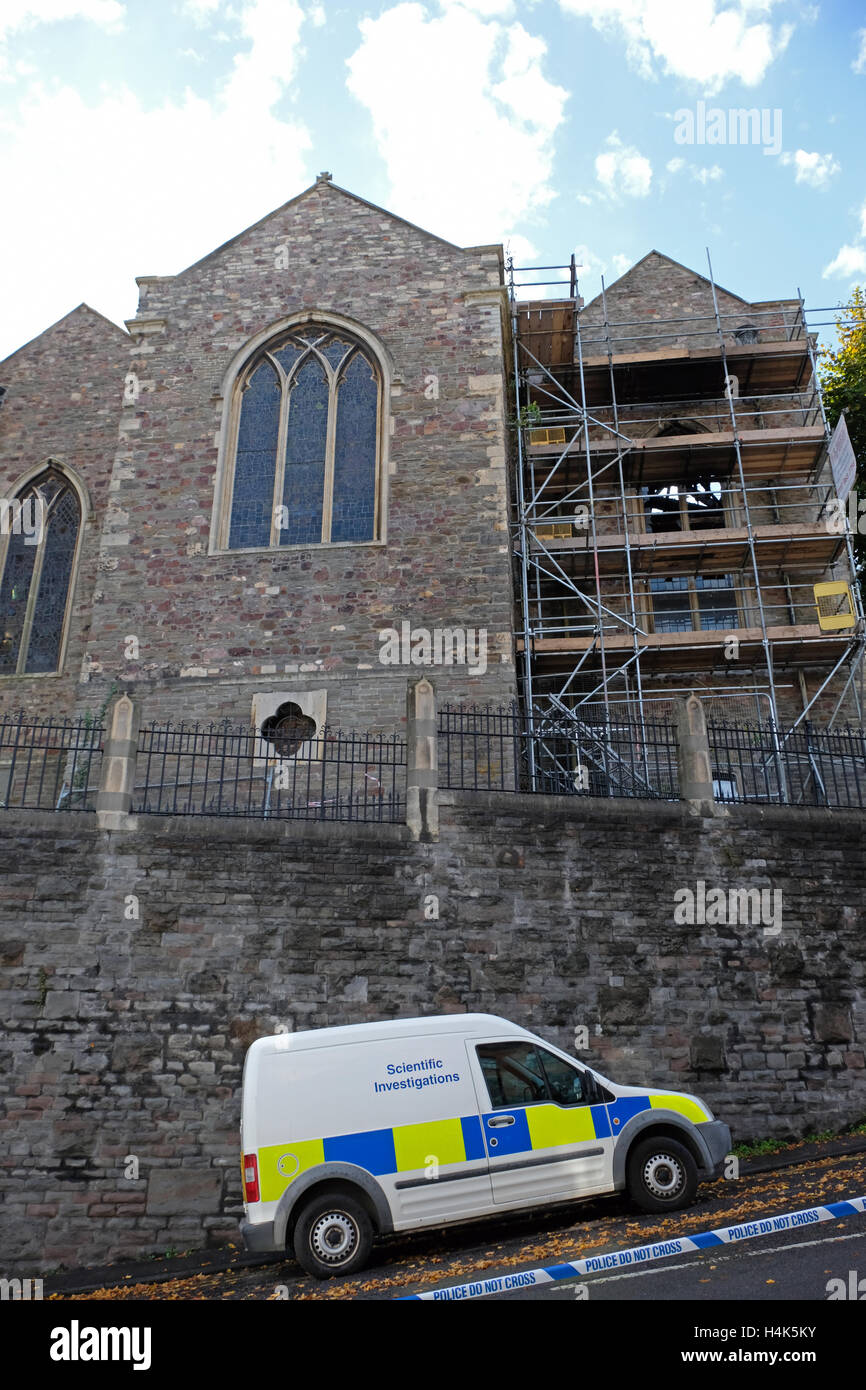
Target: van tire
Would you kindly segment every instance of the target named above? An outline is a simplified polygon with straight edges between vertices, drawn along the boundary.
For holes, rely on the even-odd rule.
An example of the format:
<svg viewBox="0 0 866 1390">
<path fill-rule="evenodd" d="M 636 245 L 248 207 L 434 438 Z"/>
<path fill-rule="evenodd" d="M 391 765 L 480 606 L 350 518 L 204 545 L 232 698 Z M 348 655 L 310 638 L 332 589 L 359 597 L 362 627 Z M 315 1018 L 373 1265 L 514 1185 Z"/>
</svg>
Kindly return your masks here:
<svg viewBox="0 0 866 1390">
<path fill-rule="evenodd" d="M 370 1216 L 358 1200 L 347 1194 L 337 1192 L 315 1195 L 302 1209 L 295 1224 L 292 1238 L 295 1257 L 305 1271 L 319 1279 L 354 1273 L 366 1264 L 373 1242 L 374 1232 Z"/>
<path fill-rule="evenodd" d="M 632 1201 L 642 1210 L 655 1213 L 678 1210 L 693 1203 L 698 1185 L 697 1165 L 690 1151 L 681 1143 L 664 1135 L 643 1139 L 636 1144 L 629 1155 L 627 1173 L 627 1188 Z"/>
</svg>

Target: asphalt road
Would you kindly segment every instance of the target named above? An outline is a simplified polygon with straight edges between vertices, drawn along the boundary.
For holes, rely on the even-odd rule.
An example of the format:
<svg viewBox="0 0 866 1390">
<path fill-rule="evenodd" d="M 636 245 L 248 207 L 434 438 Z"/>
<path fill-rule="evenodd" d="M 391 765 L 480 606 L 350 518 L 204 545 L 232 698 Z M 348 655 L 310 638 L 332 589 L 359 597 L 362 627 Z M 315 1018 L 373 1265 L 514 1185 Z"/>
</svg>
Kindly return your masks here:
<svg viewBox="0 0 866 1390">
<path fill-rule="evenodd" d="M 624 1196 L 608 1197 L 451 1228 L 391 1237 L 375 1246 L 369 1268 L 352 1277 L 318 1281 L 303 1274 L 292 1260 L 253 1265 L 237 1256 L 229 1268 L 207 1268 L 207 1254 L 201 1255 L 201 1265 L 176 1274 L 165 1266 L 158 1281 L 138 1268 L 87 1278 L 85 1270 L 46 1281 L 46 1297 L 61 1300 L 92 1299 L 266 1301 L 388 1300 L 450 1284 L 525 1270 L 748 1221 L 866 1194 L 866 1152 L 821 1158 L 821 1147 L 813 1145 L 807 1157 L 778 1171 L 746 1173 L 734 1180 L 702 1185 L 692 1208 L 661 1218 L 635 1212 Z M 691 1256 L 674 1256 L 637 1271 L 616 1271 L 583 1277 L 591 1299 L 615 1301 L 699 1299 L 707 1301 L 800 1299 L 827 1300 L 827 1280 L 858 1270 L 866 1278 L 866 1215 L 803 1230 L 760 1237 L 736 1247 L 719 1247 Z M 493 1298 L 576 1298 L 574 1287 L 564 1283 Z"/>
<path fill-rule="evenodd" d="M 839 1289 L 829 1281 L 842 1279 L 846 1296 L 852 1287 L 851 1271 L 863 1279 L 862 1297 L 866 1300 L 866 1219 L 862 1216 L 827 1224 L 826 1228 L 812 1228 L 807 1239 L 803 1230 L 663 1260 L 636 1270 L 620 1270 L 498 1295 L 496 1300 L 597 1301 L 616 1302 L 686 1300 L 720 1302 L 800 1300 L 828 1302 L 829 1292 Z"/>
</svg>

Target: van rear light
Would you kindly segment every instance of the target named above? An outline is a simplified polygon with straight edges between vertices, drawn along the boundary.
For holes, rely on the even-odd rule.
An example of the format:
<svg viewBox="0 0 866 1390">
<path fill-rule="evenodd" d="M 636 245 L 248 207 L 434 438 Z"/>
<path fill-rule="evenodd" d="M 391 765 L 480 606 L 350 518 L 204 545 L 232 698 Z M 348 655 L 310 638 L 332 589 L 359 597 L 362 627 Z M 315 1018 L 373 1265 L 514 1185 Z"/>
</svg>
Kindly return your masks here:
<svg viewBox="0 0 866 1390">
<path fill-rule="evenodd" d="M 260 1200 L 259 1185 L 256 1154 L 244 1155 L 243 1164 L 244 1201 L 248 1204 L 256 1203 Z"/>
</svg>

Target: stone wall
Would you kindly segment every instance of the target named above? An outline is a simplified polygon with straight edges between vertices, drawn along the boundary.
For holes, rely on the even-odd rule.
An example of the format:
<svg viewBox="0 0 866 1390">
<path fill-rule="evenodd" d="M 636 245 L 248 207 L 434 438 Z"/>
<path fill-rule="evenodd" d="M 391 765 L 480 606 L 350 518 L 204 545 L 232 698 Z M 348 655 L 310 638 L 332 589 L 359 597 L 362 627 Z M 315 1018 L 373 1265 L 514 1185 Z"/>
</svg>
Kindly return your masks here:
<svg viewBox="0 0 866 1390">
<path fill-rule="evenodd" d="M 705 273 L 694 270 L 653 249 L 607 288 L 604 301 L 600 295 L 590 301 L 580 313 L 583 348 L 586 355 L 607 351 L 608 336 L 614 352 L 640 353 L 674 345 L 690 349 L 717 348 L 718 340 L 712 286 Z M 796 299 L 763 301 L 752 303 L 716 284 L 716 297 L 726 339 L 731 346 L 735 329 L 746 324 L 758 329 L 758 341 L 776 341 L 784 337 L 784 328 L 796 323 L 800 305 Z M 608 329 L 605 333 L 605 300 L 607 305 Z"/>
<path fill-rule="evenodd" d="M 83 303 L 0 364 L 0 383 L 7 388 L 0 414 L 0 498 L 12 495 L 23 476 L 54 459 L 73 471 L 86 493 L 88 503 L 70 618 L 64 669 L 58 675 L 0 676 L 0 714 L 26 707 L 34 717 L 69 714 L 75 709 L 79 678 L 90 635 L 92 602 L 99 575 L 100 533 L 109 503 L 111 475 L 131 340 L 125 332 Z"/>
<path fill-rule="evenodd" d="M 3 1264 L 26 1272 L 234 1240 L 240 1205 L 238 1135 L 240 1082 L 245 1049 L 253 1039 L 282 1025 L 294 1029 L 458 1010 L 490 1011 L 516 1020 L 571 1051 L 577 1028 L 588 1032 L 581 1055 L 613 1079 L 697 1091 L 731 1124 L 736 1140 L 842 1126 L 866 1115 L 866 864 L 863 815 L 738 806 L 725 817 L 698 818 L 684 805 L 440 793 L 440 840 L 416 844 L 403 826 L 328 825 L 143 817 L 122 832 L 101 832 L 90 815 L 19 813 L 0 818 L 3 1061 L 0 1131 Z M 711 887 L 781 891 L 781 922 L 728 925 L 677 924 L 674 893 Z"/>
</svg>

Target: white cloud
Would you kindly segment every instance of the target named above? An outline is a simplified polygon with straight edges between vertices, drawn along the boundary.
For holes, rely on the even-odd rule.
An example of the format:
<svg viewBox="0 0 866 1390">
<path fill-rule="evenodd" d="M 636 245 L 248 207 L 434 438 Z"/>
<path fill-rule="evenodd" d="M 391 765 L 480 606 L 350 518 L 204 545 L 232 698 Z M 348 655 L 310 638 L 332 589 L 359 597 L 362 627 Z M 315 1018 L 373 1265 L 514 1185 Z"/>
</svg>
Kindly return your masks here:
<svg viewBox="0 0 866 1390">
<path fill-rule="evenodd" d="M 4 0 L 0 16 L 0 36 L 6 36 L 36 25 L 74 19 L 81 19 L 109 28 L 117 28 L 122 22 L 125 11 L 124 5 L 117 0 Z"/>
<path fill-rule="evenodd" d="M 568 293 L 566 287 L 539 283 L 557 278 L 552 272 L 533 269 L 533 263 L 540 259 L 537 245 L 523 234 L 517 233 L 508 233 L 503 239 L 503 243 L 506 260 L 511 256 L 515 272 L 515 292 L 518 300 L 553 298 L 559 298 Z"/>
<path fill-rule="evenodd" d="M 589 20 L 597 31 L 624 41 L 628 62 L 644 77 L 656 77 L 658 67 L 666 74 L 700 83 L 707 94 L 712 94 L 732 79 L 753 87 L 762 80 L 774 59 L 785 50 L 794 28 L 789 23 L 776 26 L 760 17 L 785 0 L 684 0 L 559 0 L 563 12 Z"/>
<path fill-rule="evenodd" d="M 429 230 L 463 245 L 496 240 L 518 219 L 534 219 L 552 200 L 553 135 L 562 121 L 567 93 L 544 77 L 545 43 L 518 24 L 508 25 L 481 17 L 495 10 L 491 5 L 449 4 L 434 18 L 418 3 L 401 3 L 372 18 L 360 20 L 361 44 L 348 60 L 348 89 L 371 114 L 375 141 L 390 178 L 389 207 Z"/>
<path fill-rule="evenodd" d="M 842 245 L 836 256 L 824 269 L 822 278 L 833 278 L 846 279 L 852 282 L 866 275 L 866 244 L 859 245 L 847 243 Z M 858 236 L 862 243 L 866 243 L 866 200 L 859 210 L 860 227 Z"/>
<path fill-rule="evenodd" d="M 252 42 L 249 51 L 237 55 L 234 60 L 234 70 L 225 91 L 225 104 L 239 110 L 268 110 L 279 98 L 295 73 L 300 47 L 300 30 L 304 20 L 304 12 L 297 0 L 252 0 L 240 13 L 242 34 Z"/>
<path fill-rule="evenodd" d="M 831 153 L 823 154 L 798 149 L 795 153 L 785 152 L 780 157 L 781 164 L 795 167 L 795 180 L 797 184 L 803 183 L 816 188 L 826 187 L 833 176 L 840 171 L 841 166 Z"/>
<path fill-rule="evenodd" d="M 314 27 L 321 27 L 325 25 L 327 19 L 326 12 L 323 5 L 319 4 L 315 4 L 309 9 L 308 18 Z"/>
<path fill-rule="evenodd" d="M 462 8 L 487 19 L 498 17 L 510 17 L 515 10 L 514 0 L 439 0 L 440 6 L 443 10 L 452 10 L 458 8 Z"/>
<path fill-rule="evenodd" d="M 125 6 L 118 0 L 4 0 L 0 9 L 0 75 L 5 75 L 8 69 L 7 50 L 8 41 L 18 34 L 42 24 L 50 24 L 66 20 L 84 20 L 111 31 L 121 28 L 125 13 Z"/>
<path fill-rule="evenodd" d="M 205 25 L 220 7 L 222 0 L 183 0 L 181 11 L 184 15 L 198 25 Z"/>
<path fill-rule="evenodd" d="M 241 14 L 247 44 L 212 101 L 187 91 L 183 99 L 148 108 L 126 86 L 106 87 L 90 102 L 68 87 L 31 87 L 15 114 L 0 119 L 5 181 L 17 190 L 28 216 L 9 221 L 4 229 L 7 258 L 17 267 L 14 285 L 6 278 L 1 355 L 13 350 L 83 300 L 118 322 L 136 312 L 135 274 L 175 274 L 289 198 L 310 181 L 305 161 L 310 138 L 300 121 L 276 119 L 270 108 L 295 77 L 300 56 L 298 6 L 293 0 L 249 0 Z M 151 171 L 143 197 L 140 170 L 145 162 Z"/>
<path fill-rule="evenodd" d="M 590 277 L 599 277 L 607 271 L 607 263 L 606 259 L 594 251 L 586 244 L 578 244 L 574 249 L 578 278 L 583 279 Z"/>
<path fill-rule="evenodd" d="M 855 278 L 866 273 L 866 247 L 859 247 L 846 244 L 841 247 L 837 255 L 823 271 L 823 278 Z"/>
<path fill-rule="evenodd" d="M 667 172 L 673 175 L 686 171 L 692 180 L 706 187 L 709 183 L 718 182 L 724 178 L 724 170 L 718 163 L 711 166 L 701 166 L 680 157 L 673 157 L 665 166 Z"/>
<path fill-rule="evenodd" d="M 859 50 L 854 60 L 851 65 L 854 72 L 859 75 L 866 75 L 866 27 L 858 32 L 857 37 L 859 41 Z"/>
<path fill-rule="evenodd" d="M 525 236 L 519 233 L 509 233 L 504 239 L 503 244 L 506 257 L 511 256 L 516 266 L 529 266 L 538 256 L 538 250 L 537 245 Z"/>
<path fill-rule="evenodd" d="M 634 258 L 619 252 L 609 255 L 602 255 L 586 244 L 579 244 L 574 249 L 580 295 L 588 302 L 601 292 L 601 282 L 603 276 L 607 287 L 634 264 Z"/>
<path fill-rule="evenodd" d="M 615 130 L 606 141 L 607 149 L 599 154 L 595 160 L 596 176 L 605 193 L 612 197 L 645 197 L 649 194 L 652 178 L 652 164 L 634 146 L 624 146 Z"/>
</svg>

